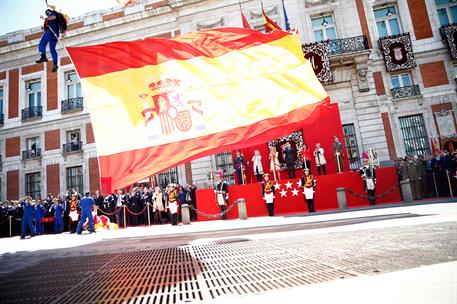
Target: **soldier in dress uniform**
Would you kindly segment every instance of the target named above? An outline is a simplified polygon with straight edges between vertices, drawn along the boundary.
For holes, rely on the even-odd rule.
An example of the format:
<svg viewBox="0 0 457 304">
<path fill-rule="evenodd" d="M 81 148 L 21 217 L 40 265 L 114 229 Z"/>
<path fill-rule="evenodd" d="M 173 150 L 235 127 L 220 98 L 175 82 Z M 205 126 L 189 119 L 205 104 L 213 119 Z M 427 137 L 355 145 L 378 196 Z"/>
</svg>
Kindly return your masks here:
<svg viewBox="0 0 457 304">
<path fill-rule="evenodd" d="M 343 148 L 343 144 L 342 144 L 337 136 L 334 136 L 334 142 L 332 145 L 332 149 L 334 154 L 336 165 L 337 173 L 344 172 L 344 168 L 343 153 L 344 152 Z"/>
<path fill-rule="evenodd" d="M 238 185 L 244 184 L 243 175 L 243 171 L 245 167 L 245 163 L 244 156 L 242 155 L 240 150 L 236 150 L 236 155 L 234 161 L 234 169 L 236 174 L 237 180 Z"/>
<path fill-rule="evenodd" d="M 175 184 L 169 184 L 168 201 L 168 208 L 170 212 L 172 225 L 177 225 L 178 223 L 178 192 L 177 192 Z"/>
<path fill-rule="evenodd" d="M 126 202 L 126 198 L 121 189 L 118 189 L 116 193 L 117 194 L 112 194 L 112 197 L 115 208 L 116 214 L 116 223 L 120 226 L 118 227 L 124 226 L 124 213 L 125 211 L 124 206 Z"/>
<path fill-rule="evenodd" d="M 367 194 L 370 206 L 371 205 L 375 205 L 376 203 L 375 195 L 376 181 L 376 173 L 375 168 L 371 165 L 369 164 L 369 160 L 365 158 L 364 160 L 363 158 L 363 165 L 359 171 L 359 174 L 363 180 L 364 184 L 364 189 Z"/>
<path fill-rule="evenodd" d="M 303 190 L 304 199 L 307 204 L 308 208 L 309 213 L 315 212 L 314 201 L 314 188 L 316 187 L 316 183 L 314 177 L 310 173 L 310 171 L 308 167 L 303 170 L 305 174 L 301 177 L 300 182 L 300 187 L 304 189 Z"/>
<path fill-rule="evenodd" d="M 413 198 L 414 200 L 418 200 L 421 199 L 420 175 L 419 169 L 416 163 L 411 155 L 407 155 L 407 157 L 405 163 L 405 173 L 407 178 L 409 179 Z"/>
<path fill-rule="evenodd" d="M 274 208 L 275 188 L 272 180 L 270 180 L 268 172 L 263 175 L 263 180 L 261 184 L 262 186 L 262 196 L 266 203 L 268 211 L 268 215 L 270 216 L 274 216 Z"/>
<path fill-rule="evenodd" d="M 220 208 L 221 212 L 223 212 L 226 210 L 228 201 L 228 186 L 226 182 L 222 180 L 221 175 L 217 174 L 215 177 L 214 190 L 216 197 L 217 202 Z M 226 214 L 222 215 L 222 219 L 227 219 Z"/>
<path fill-rule="evenodd" d="M 34 209 L 33 202 L 32 204 L 32 199 L 30 196 L 26 196 L 26 197 L 22 199 L 20 205 L 22 206 L 23 210 L 22 222 L 21 229 L 21 239 L 25 239 L 25 237 L 27 233 L 27 227 L 31 233 L 31 237 L 34 237 L 36 233 L 35 228 L 33 225 Z"/>
</svg>

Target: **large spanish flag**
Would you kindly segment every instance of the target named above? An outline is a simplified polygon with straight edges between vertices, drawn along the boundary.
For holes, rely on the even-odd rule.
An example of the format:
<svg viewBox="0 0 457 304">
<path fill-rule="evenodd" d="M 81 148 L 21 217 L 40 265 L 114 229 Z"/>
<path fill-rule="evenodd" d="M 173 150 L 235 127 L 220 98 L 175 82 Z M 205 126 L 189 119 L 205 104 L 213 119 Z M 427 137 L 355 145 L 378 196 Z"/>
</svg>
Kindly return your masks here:
<svg viewBox="0 0 457 304">
<path fill-rule="evenodd" d="M 155 38 L 129 42 L 117 42 L 91 46 L 67 48 L 80 77 L 85 99 L 88 104 L 94 132 L 99 160 L 102 188 L 104 194 L 131 184 L 146 177 L 199 157 L 237 148 L 242 148 L 259 144 L 297 129 L 302 121 L 328 102 L 327 94 L 316 77 L 310 64 L 303 56 L 299 37 L 282 31 L 265 34 L 253 30 L 238 28 L 221 28 L 186 34 L 172 39 Z"/>
</svg>

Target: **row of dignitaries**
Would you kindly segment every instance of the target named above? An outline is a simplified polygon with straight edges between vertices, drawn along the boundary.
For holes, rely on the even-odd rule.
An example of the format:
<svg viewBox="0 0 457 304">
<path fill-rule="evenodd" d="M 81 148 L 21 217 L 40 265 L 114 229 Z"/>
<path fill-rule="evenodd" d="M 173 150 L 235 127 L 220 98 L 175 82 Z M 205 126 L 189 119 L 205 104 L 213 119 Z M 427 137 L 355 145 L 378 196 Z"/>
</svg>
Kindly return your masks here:
<svg viewBox="0 0 457 304">
<path fill-rule="evenodd" d="M 166 222 L 172 222 L 172 224 L 177 224 L 177 213 L 178 205 L 185 204 L 191 205 L 191 220 L 196 220 L 197 216 L 194 210 L 196 207 L 196 185 L 182 185 L 170 183 L 163 191 L 160 187 L 134 187 L 126 194 L 121 189 L 105 197 L 97 196 L 94 197 L 99 211 L 109 217 L 111 222 L 117 223 L 120 227 L 129 226 L 134 226 L 150 224 L 162 224 Z"/>
</svg>

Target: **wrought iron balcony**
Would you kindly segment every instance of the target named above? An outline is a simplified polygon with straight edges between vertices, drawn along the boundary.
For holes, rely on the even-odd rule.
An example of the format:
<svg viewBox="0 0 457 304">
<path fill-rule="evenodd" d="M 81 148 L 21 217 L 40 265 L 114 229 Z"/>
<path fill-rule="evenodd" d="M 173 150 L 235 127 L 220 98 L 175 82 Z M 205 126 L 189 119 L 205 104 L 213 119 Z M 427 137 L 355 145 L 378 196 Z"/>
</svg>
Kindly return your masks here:
<svg viewBox="0 0 457 304">
<path fill-rule="evenodd" d="M 22 121 L 25 121 L 40 118 L 42 117 L 42 106 L 37 106 L 28 108 L 22 110 Z"/>
<path fill-rule="evenodd" d="M 0 126 L 4 124 L 4 114 L 0 114 Z"/>
<path fill-rule="evenodd" d="M 68 153 L 77 152 L 82 151 L 82 142 L 80 141 L 78 142 L 76 142 L 63 144 L 63 152 L 61 152 L 65 154 Z"/>
<path fill-rule="evenodd" d="M 33 150 L 34 149 L 22 151 L 22 159 L 23 161 L 28 160 L 37 159 L 41 158 L 41 149 L 40 148 Z"/>
<path fill-rule="evenodd" d="M 442 39 L 446 41 L 451 55 L 453 60 L 457 59 L 457 41 L 456 37 L 457 29 L 457 23 L 456 23 L 445 25 L 439 28 Z"/>
<path fill-rule="evenodd" d="M 62 100 L 61 105 L 61 113 L 70 113 L 83 110 L 83 97 L 77 97 L 75 98 L 69 98 L 71 99 Z"/>
<path fill-rule="evenodd" d="M 328 46 L 329 52 L 329 56 L 333 56 L 363 51 L 369 49 L 367 39 L 365 35 L 359 36 L 339 39 L 329 40 L 329 44 Z"/>
<path fill-rule="evenodd" d="M 396 88 L 392 88 L 391 90 L 391 94 L 393 99 L 398 99 L 410 97 L 417 96 L 421 95 L 420 89 L 418 85 L 410 85 L 412 86 L 407 86 Z"/>
</svg>

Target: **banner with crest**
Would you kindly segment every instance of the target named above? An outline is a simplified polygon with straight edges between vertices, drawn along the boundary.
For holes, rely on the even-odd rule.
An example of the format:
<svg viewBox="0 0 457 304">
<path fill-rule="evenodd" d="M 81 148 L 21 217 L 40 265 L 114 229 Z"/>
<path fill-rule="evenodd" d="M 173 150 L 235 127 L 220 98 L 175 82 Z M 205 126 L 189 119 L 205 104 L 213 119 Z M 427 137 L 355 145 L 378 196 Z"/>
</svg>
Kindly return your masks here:
<svg viewBox="0 0 457 304">
<path fill-rule="evenodd" d="M 192 159 L 232 149 L 256 145 L 298 129 L 300 124 L 320 106 L 329 103 L 327 94 L 315 76 L 310 62 L 303 57 L 299 37 L 283 31 L 275 31 L 269 34 L 242 28 L 220 28 L 185 34 L 172 39 L 157 38 L 126 42 L 116 42 L 98 45 L 67 48 L 79 75 L 91 116 L 99 161 L 102 190 L 107 193 Z"/>
</svg>

